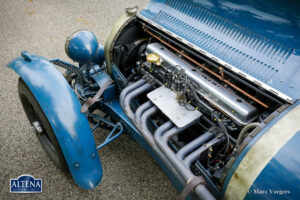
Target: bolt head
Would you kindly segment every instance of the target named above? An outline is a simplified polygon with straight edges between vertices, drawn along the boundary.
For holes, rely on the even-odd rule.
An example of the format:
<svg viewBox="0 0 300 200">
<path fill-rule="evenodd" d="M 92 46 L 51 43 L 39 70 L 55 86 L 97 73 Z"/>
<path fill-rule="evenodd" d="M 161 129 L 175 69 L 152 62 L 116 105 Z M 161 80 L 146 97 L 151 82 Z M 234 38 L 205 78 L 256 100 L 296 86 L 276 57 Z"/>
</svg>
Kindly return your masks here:
<svg viewBox="0 0 300 200">
<path fill-rule="evenodd" d="M 77 168 L 81 167 L 80 166 L 80 163 L 76 162 L 75 164 L 74 162 L 74 167 Z"/>
</svg>

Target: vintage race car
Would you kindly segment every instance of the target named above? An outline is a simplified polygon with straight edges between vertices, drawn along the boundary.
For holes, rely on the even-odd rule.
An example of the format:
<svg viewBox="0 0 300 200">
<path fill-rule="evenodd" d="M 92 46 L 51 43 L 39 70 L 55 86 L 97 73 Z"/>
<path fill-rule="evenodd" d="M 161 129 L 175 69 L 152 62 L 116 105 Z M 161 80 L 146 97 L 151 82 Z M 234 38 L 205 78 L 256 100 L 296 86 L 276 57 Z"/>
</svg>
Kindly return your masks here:
<svg viewBox="0 0 300 200">
<path fill-rule="evenodd" d="M 75 31 L 67 40 L 65 46 L 66 53 L 77 65 L 71 64 L 59 59 L 48 59 L 23 51 L 21 56 L 11 61 L 7 66 L 20 75 L 18 86 L 19 96 L 26 114 L 35 131 L 40 142 L 56 166 L 70 173 L 78 186 L 87 189 L 95 188 L 101 181 L 103 173 L 98 151 L 123 133 L 129 134 L 153 156 L 180 193 L 180 198 L 211 199 L 294 199 L 300 198 L 300 158 L 299 154 L 300 134 L 300 9 L 298 1 L 214 0 L 152 0 L 141 12 L 137 13 L 137 8 L 127 8 L 125 14 L 119 18 L 113 27 L 104 46 L 98 44 L 96 36 L 92 32 L 85 30 Z M 102 128 L 110 130 L 106 140 L 96 147 L 92 132 L 97 128 Z M 66 68 L 64 75 L 55 67 Z M 100 110 L 103 115 L 96 114 Z"/>
</svg>

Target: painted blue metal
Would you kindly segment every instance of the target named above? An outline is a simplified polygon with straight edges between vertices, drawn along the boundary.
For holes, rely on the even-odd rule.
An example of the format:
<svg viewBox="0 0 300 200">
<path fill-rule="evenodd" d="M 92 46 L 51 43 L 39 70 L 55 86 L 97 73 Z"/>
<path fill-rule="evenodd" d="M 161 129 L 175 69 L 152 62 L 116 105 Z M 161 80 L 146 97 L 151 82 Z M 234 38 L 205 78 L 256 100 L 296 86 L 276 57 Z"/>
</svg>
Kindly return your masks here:
<svg viewBox="0 0 300 200">
<path fill-rule="evenodd" d="M 86 189 L 90 189 L 96 186 L 101 182 L 102 176 L 102 167 L 90 127 L 86 116 L 80 112 L 81 106 L 74 92 L 62 75 L 49 61 L 42 57 L 35 55 L 28 54 L 26 61 L 23 57 L 19 57 L 11 61 L 7 66 L 15 71 L 25 82 L 39 103 L 43 111 L 47 117 L 52 128 L 56 136 L 62 150 L 70 171 L 76 183 L 81 187 Z"/>
<path fill-rule="evenodd" d="M 97 149 L 100 149 L 111 142 L 117 138 L 122 134 L 124 129 L 121 123 L 119 122 L 118 122 L 115 124 L 107 119 L 99 115 L 91 113 L 90 112 L 87 116 L 97 120 L 98 120 L 98 122 L 91 130 L 93 131 L 101 125 L 101 123 L 103 123 L 112 128 L 110 132 L 103 143 L 97 146 Z"/>
<path fill-rule="evenodd" d="M 267 187 L 268 182 L 272 182 L 272 184 L 277 184 L 277 187 L 269 188 L 272 189 L 281 187 L 281 179 L 286 182 L 286 184 L 288 183 L 288 180 L 284 180 L 291 177 L 283 177 L 282 173 L 285 173 L 284 168 L 279 165 L 287 166 L 285 165 L 289 163 L 283 163 L 287 160 L 293 160 L 293 165 L 291 166 L 295 166 L 294 164 L 300 164 L 300 156 L 293 157 L 294 153 L 298 152 L 298 150 L 289 152 L 285 150 L 290 149 L 295 149 L 293 148 L 299 149 L 298 146 L 291 145 L 290 143 L 294 144 L 295 141 L 300 142 L 298 136 L 290 140 L 275 156 L 268 164 L 266 167 L 271 168 L 272 173 L 280 178 L 280 179 L 262 179 L 263 177 L 266 178 L 268 177 L 262 174 L 265 173 L 269 174 L 265 167 L 262 173 L 258 176 L 259 184 L 266 184 Z M 238 156 L 235 161 L 228 173 L 222 188 L 221 198 L 223 198 L 227 188 L 228 184 L 234 173 L 244 157 L 255 143 L 275 124 L 288 113 L 293 109 L 299 105 L 300 105 L 300 101 L 297 101 L 296 103 L 285 110 L 281 113 L 263 128 L 248 144 L 244 149 Z M 294 175 L 293 176 L 297 175 L 297 180 L 300 177 L 299 172 L 299 165 L 292 170 L 291 168 L 285 168 L 287 169 L 286 173 L 290 174 L 293 170 Z M 289 187 L 289 191 L 296 189 L 297 186 L 292 185 L 285 185 L 285 187 Z M 256 187 L 255 182 L 251 187 Z M 274 167 L 278 170 L 275 172 L 273 167 Z M 282 158 L 283 153 L 285 156 L 285 160 L 283 156 Z M 264 186 L 260 188 L 265 188 Z M 262 175 L 264 176 L 260 177 Z"/>
<path fill-rule="evenodd" d="M 109 74 L 108 75 L 105 71 L 101 71 L 103 72 L 98 73 L 93 76 L 92 77 L 98 85 L 99 87 L 103 87 L 104 84 L 108 81 L 112 80 Z"/>
<path fill-rule="evenodd" d="M 95 55 L 92 60 L 93 63 L 100 65 L 102 65 L 105 59 L 104 48 L 104 46 L 100 44 L 99 43 L 96 54 Z"/>
<path fill-rule="evenodd" d="M 299 130 L 290 141 L 286 144 L 280 150 L 273 158 L 263 170 L 257 178 L 249 190 L 245 198 L 250 200 L 261 199 L 299 199 L 300 195 L 300 161 L 299 154 L 300 134 Z"/>
<path fill-rule="evenodd" d="M 32 60 L 31 56 L 27 51 L 23 51 L 22 53 L 21 51 L 21 56 L 27 61 L 31 61 Z"/>
<path fill-rule="evenodd" d="M 101 67 L 97 64 L 93 65 L 92 65 L 89 72 L 91 77 L 92 76 L 95 74 L 105 70 L 105 68 L 103 67 Z"/>
<path fill-rule="evenodd" d="M 111 64 L 112 72 L 112 78 L 119 87 L 119 89 L 121 89 L 125 87 L 127 83 L 127 79 L 124 76 L 120 71 L 117 66 L 113 63 Z"/>
<path fill-rule="evenodd" d="M 74 61 L 82 63 L 91 61 L 95 56 L 95 61 L 103 59 L 104 52 L 101 48 L 101 46 L 98 50 L 98 42 L 96 36 L 92 32 L 84 30 L 81 30 L 74 33 L 67 39 L 65 47 L 65 50 L 68 56 Z M 100 55 L 96 56 L 97 51 L 98 52 L 103 54 L 103 55 Z"/>
<path fill-rule="evenodd" d="M 104 85 L 107 81 L 112 80 L 110 76 L 104 71 L 102 71 L 92 76 L 92 77 L 100 88 Z M 106 101 L 110 101 L 116 98 L 116 91 L 115 86 L 116 85 L 112 84 L 106 88 L 102 95 L 103 100 Z"/>
<path fill-rule="evenodd" d="M 272 1 L 248 0 L 249 1 L 236 0 L 151 0 L 147 7 L 141 11 L 140 15 L 171 33 L 176 35 L 203 50 L 204 54 L 208 53 L 221 60 L 233 66 L 245 74 L 250 76 L 291 98 L 285 98 L 288 100 L 294 101 L 298 99 L 300 95 L 300 20 L 300 2 L 291 0 L 285 1 L 274 0 Z M 278 92 L 269 90 L 275 94 Z"/>
<path fill-rule="evenodd" d="M 97 149 L 100 149 L 114 140 L 120 136 L 123 132 L 123 127 L 121 123 L 119 121 L 113 128 L 103 143 L 97 146 Z M 116 133 L 115 133 L 118 128 L 120 130 Z"/>
</svg>

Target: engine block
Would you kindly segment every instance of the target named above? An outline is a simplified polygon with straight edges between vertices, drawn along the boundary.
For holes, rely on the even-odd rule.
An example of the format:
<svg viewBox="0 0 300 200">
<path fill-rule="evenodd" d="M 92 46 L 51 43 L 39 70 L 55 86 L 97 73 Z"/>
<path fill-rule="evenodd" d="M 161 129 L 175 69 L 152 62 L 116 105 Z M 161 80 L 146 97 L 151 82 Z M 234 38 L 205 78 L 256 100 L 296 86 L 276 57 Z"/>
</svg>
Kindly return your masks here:
<svg viewBox="0 0 300 200">
<path fill-rule="evenodd" d="M 216 108 L 225 113 L 233 119 L 239 123 L 243 125 L 247 124 L 253 121 L 257 116 L 257 109 L 242 98 L 210 77 L 210 76 L 202 72 L 201 69 L 195 67 L 169 50 L 165 47 L 158 43 L 153 43 L 148 45 L 146 50 L 146 54 L 154 53 L 159 55 L 161 60 L 161 67 L 165 68 L 171 72 L 176 68 L 180 68 L 194 84 L 196 88 L 197 93 L 205 99 Z"/>
</svg>

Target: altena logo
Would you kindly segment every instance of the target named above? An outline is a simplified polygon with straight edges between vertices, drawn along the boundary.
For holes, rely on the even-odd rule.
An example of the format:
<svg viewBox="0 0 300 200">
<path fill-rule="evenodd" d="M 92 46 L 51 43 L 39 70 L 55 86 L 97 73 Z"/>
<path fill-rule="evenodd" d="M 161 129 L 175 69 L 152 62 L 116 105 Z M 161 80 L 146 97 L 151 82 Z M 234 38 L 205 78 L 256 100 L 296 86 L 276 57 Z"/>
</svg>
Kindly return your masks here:
<svg viewBox="0 0 300 200">
<path fill-rule="evenodd" d="M 13 193 L 41 193 L 42 191 L 42 180 L 40 179 L 36 179 L 32 176 L 27 174 L 23 174 L 16 179 L 10 179 L 10 192 Z"/>
</svg>

